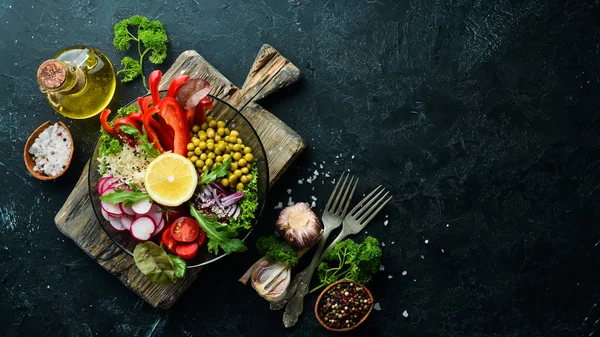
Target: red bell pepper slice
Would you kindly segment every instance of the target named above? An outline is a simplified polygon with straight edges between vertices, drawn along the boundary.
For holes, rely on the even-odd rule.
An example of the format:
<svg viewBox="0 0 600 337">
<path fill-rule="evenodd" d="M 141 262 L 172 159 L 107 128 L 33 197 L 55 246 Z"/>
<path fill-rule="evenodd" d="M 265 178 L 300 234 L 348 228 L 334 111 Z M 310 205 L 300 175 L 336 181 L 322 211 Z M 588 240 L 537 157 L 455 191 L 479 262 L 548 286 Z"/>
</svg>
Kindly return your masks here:
<svg viewBox="0 0 600 337">
<path fill-rule="evenodd" d="M 154 145 L 154 147 L 162 153 L 166 151 L 164 149 L 157 135 L 154 128 L 151 123 L 153 119 L 152 116 L 153 114 L 158 113 L 158 109 L 155 105 L 146 111 L 143 116 L 143 120 L 144 128 L 146 132 L 148 141 Z"/>
<path fill-rule="evenodd" d="M 138 104 L 140 107 L 140 111 L 141 109 L 142 113 L 145 113 L 148 108 L 150 107 L 150 103 L 152 103 L 152 97 L 150 96 L 145 96 L 143 97 L 139 97 L 138 100 Z"/>
<path fill-rule="evenodd" d="M 206 112 L 212 110 L 213 108 L 213 102 L 209 97 L 205 97 L 200 100 L 200 101 L 195 110 L 195 122 L 198 126 L 205 122 L 206 116 Z"/>
<path fill-rule="evenodd" d="M 117 132 L 113 127 L 112 128 L 108 122 L 108 117 L 112 110 L 108 109 L 104 109 L 101 114 L 100 119 L 101 124 L 105 131 L 114 136 L 118 136 Z"/>
<path fill-rule="evenodd" d="M 169 86 L 168 90 L 167 97 L 177 98 L 177 95 L 181 86 L 188 81 L 189 77 L 189 75 L 182 75 L 173 79 L 173 80 Z"/>
<path fill-rule="evenodd" d="M 148 81 L 152 98 L 152 100 L 154 104 L 154 106 L 157 106 L 160 102 L 161 101 L 160 96 L 159 89 L 158 89 L 160 81 L 162 77 L 162 73 L 160 70 L 156 70 L 151 72 L 149 76 L 149 80 Z"/>
<path fill-rule="evenodd" d="M 173 142 L 174 140 L 173 152 L 187 157 L 187 145 L 190 141 L 190 133 L 183 109 L 178 101 L 172 97 L 165 97 L 158 106 L 158 110 L 160 111 L 160 115 L 164 118 L 166 124 L 173 128 L 174 133 Z"/>
<path fill-rule="evenodd" d="M 129 125 L 133 126 L 141 133 L 142 131 L 140 123 L 139 123 L 141 115 L 136 113 L 132 114 L 128 117 L 123 117 L 118 119 L 114 124 L 114 129 L 118 131 L 120 126 L 123 125 Z M 132 115 L 137 115 L 132 117 Z"/>
</svg>

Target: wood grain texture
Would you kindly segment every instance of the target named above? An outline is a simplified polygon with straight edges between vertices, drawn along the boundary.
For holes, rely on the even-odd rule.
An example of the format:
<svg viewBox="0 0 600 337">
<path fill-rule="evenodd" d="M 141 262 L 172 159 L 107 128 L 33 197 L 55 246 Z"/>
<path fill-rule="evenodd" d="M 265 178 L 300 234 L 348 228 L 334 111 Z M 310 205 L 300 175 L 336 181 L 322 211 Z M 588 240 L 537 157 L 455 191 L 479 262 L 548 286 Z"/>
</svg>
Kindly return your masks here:
<svg viewBox="0 0 600 337">
<path fill-rule="evenodd" d="M 261 49 L 249 73 L 244 85 L 241 89 L 235 86 L 195 51 L 186 51 L 181 54 L 173 65 L 163 76 L 159 88 L 164 91 L 173 78 L 183 74 L 207 79 L 213 86 L 211 94 L 225 100 L 240 111 L 248 120 L 257 132 L 265 148 L 269 167 L 270 187 L 274 184 L 292 162 L 305 148 L 305 141 L 283 122 L 259 105 L 255 101 L 298 80 L 300 71 L 272 47 L 265 44 Z M 170 308 L 179 297 L 200 274 L 200 268 L 190 270 L 184 279 L 172 286 L 162 286 L 149 282 L 135 265 L 132 257 L 111 240 L 98 223 L 91 204 L 88 188 L 88 161 L 74 189 L 54 219 L 59 230 L 72 240 L 92 258 L 96 260 L 102 267 L 114 275 L 126 286 L 153 306 L 165 309 Z"/>
</svg>

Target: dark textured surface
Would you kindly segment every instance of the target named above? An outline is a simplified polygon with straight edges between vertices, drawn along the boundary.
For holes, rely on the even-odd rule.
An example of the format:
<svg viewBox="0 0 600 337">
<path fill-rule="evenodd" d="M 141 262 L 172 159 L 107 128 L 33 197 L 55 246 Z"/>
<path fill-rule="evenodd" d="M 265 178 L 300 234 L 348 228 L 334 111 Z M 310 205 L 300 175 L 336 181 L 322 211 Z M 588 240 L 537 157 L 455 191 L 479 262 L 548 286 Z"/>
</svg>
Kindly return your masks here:
<svg viewBox="0 0 600 337">
<path fill-rule="evenodd" d="M 303 81 L 264 101 L 263 105 L 307 139 L 310 146 L 295 166 L 276 184 L 257 234 L 267 234 L 276 216 L 275 204 L 288 201 L 288 188 L 294 201 L 308 201 L 316 195 L 318 208 L 324 205 L 333 178 L 347 168 L 361 177 L 360 194 L 381 183 L 396 190 L 394 201 L 366 230 L 385 241 L 384 269 L 370 287 L 383 310 L 375 312 L 355 335 L 408 336 L 587 336 L 598 330 L 600 278 L 599 272 L 600 206 L 598 202 L 600 138 L 599 133 L 600 3 L 591 1 L 307 1 L 194 1 L 134 2 L 7 0 L 0 2 L 0 142 L 1 189 L 0 202 L 0 331 L 2 336 L 255 336 L 272 335 L 311 336 L 325 334 L 308 309 L 295 329 L 284 330 L 280 312 L 270 312 L 266 302 L 236 280 L 257 257 L 253 250 L 210 267 L 169 312 L 151 308 L 56 231 L 52 219 L 74 185 L 96 139 L 97 120 L 73 121 L 60 118 L 47 106 L 34 81 L 37 66 L 61 47 L 81 43 L 96 46 L 116 62 L 124 55 L 112 48 L 112 24 L 135 13 L 163 20 L 171 37 L 169 56 L 163 70 L 185 49 L 195 49 L 234 83 L 241 85 L 260 45 L 270 43 L 302 70 Z M 27 175 L 20 152 L 29 133 L 45 120 L 64 120 L 70 127 L 76 142 L 75 159 L 67 174 L 55 182 L 40 182 Z M 143 92 L 140 84 L 119 85 L 113 108 L 127 102 Z M 298 180 L 312 176 L 315 169 L 320 173 L 315 183 L 298 185 Z M 317 296 L 312 296 L 305 305 L 310 308 Z"/>
</svg>

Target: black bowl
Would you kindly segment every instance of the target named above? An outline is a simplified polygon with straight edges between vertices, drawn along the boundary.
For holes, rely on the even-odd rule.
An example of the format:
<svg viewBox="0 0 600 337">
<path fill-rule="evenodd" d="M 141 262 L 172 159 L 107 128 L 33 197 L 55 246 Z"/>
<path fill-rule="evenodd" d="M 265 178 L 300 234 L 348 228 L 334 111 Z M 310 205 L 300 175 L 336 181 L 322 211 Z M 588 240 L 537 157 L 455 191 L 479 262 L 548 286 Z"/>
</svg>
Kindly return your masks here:
<svg viewBox="0 0 600 337">
<path fill-rule="evenodd" d="M 228 127 L 237 129 L 244 141 L 244 143 L 252 148 L 254 157 L 253 164 L 258 170 L 257 182 L 258 192 L 258 205 L 255 214 L 254 226 L 261 213 L 265 204 L 269 183 L 269 173 L 267 160 L 265 151 L 256 131 L 245 117 L 238 111 L 226 102 L 214 96 L 210 96 L 213 100 L 213 109 L 209 114 L 216 119 L 225 121 Z M 98 152 L 100 144 L 100 140 L 98 140 L 89 165 L 89 191 L 92 204 L 95 214 L 101 226 L 108 235 L 116 244 L 130 255 L 133 256 L 133 250 L 138 242 L 132 237 L 128 231 L 123 232 L 119 232 L 113 229 L 107 220 L 102 216 L 99 195 L 97 188 L 98 181 L 102 178 L 98 170 Z M 220 251 L 220 254 L 216 256 L 208 252 L 204 244 L 193 259 L 187 260 L 188 268 L 194 268 L 206 265 L 220 259 L 226 255 L 224 252 Z M 238 236 L 244 240 L 249 236 L 251 230 L 242 230 Z M 160 235 L 156 235 L 152 240 L 159 243 Z M 128 104 L 138 106 L 137 99 Z"/>
</svg>

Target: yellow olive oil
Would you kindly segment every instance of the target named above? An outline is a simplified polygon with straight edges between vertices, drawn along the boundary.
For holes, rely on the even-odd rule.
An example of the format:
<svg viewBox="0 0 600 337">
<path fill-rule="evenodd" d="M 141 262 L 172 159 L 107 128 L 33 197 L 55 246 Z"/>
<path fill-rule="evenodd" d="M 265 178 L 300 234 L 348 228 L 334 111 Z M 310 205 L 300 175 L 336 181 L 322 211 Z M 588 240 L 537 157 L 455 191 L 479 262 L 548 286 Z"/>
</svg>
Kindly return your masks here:
<svg viewBox="0 0 600 337">
<path fill-rule="evenodd" d="M 107 57 L 94 48 L 82 46 L 72 46 L 64 49 L 55 54 L 52 59 L 43 63 L 38 70 L 38 82 L 50 105 L 59 113 L 69 118 L 78 119 L 88 118 L 99 113 L 108 106 L 114 94 L 116 86 L 116 80 L 113 66 Z"/>
</svg>

